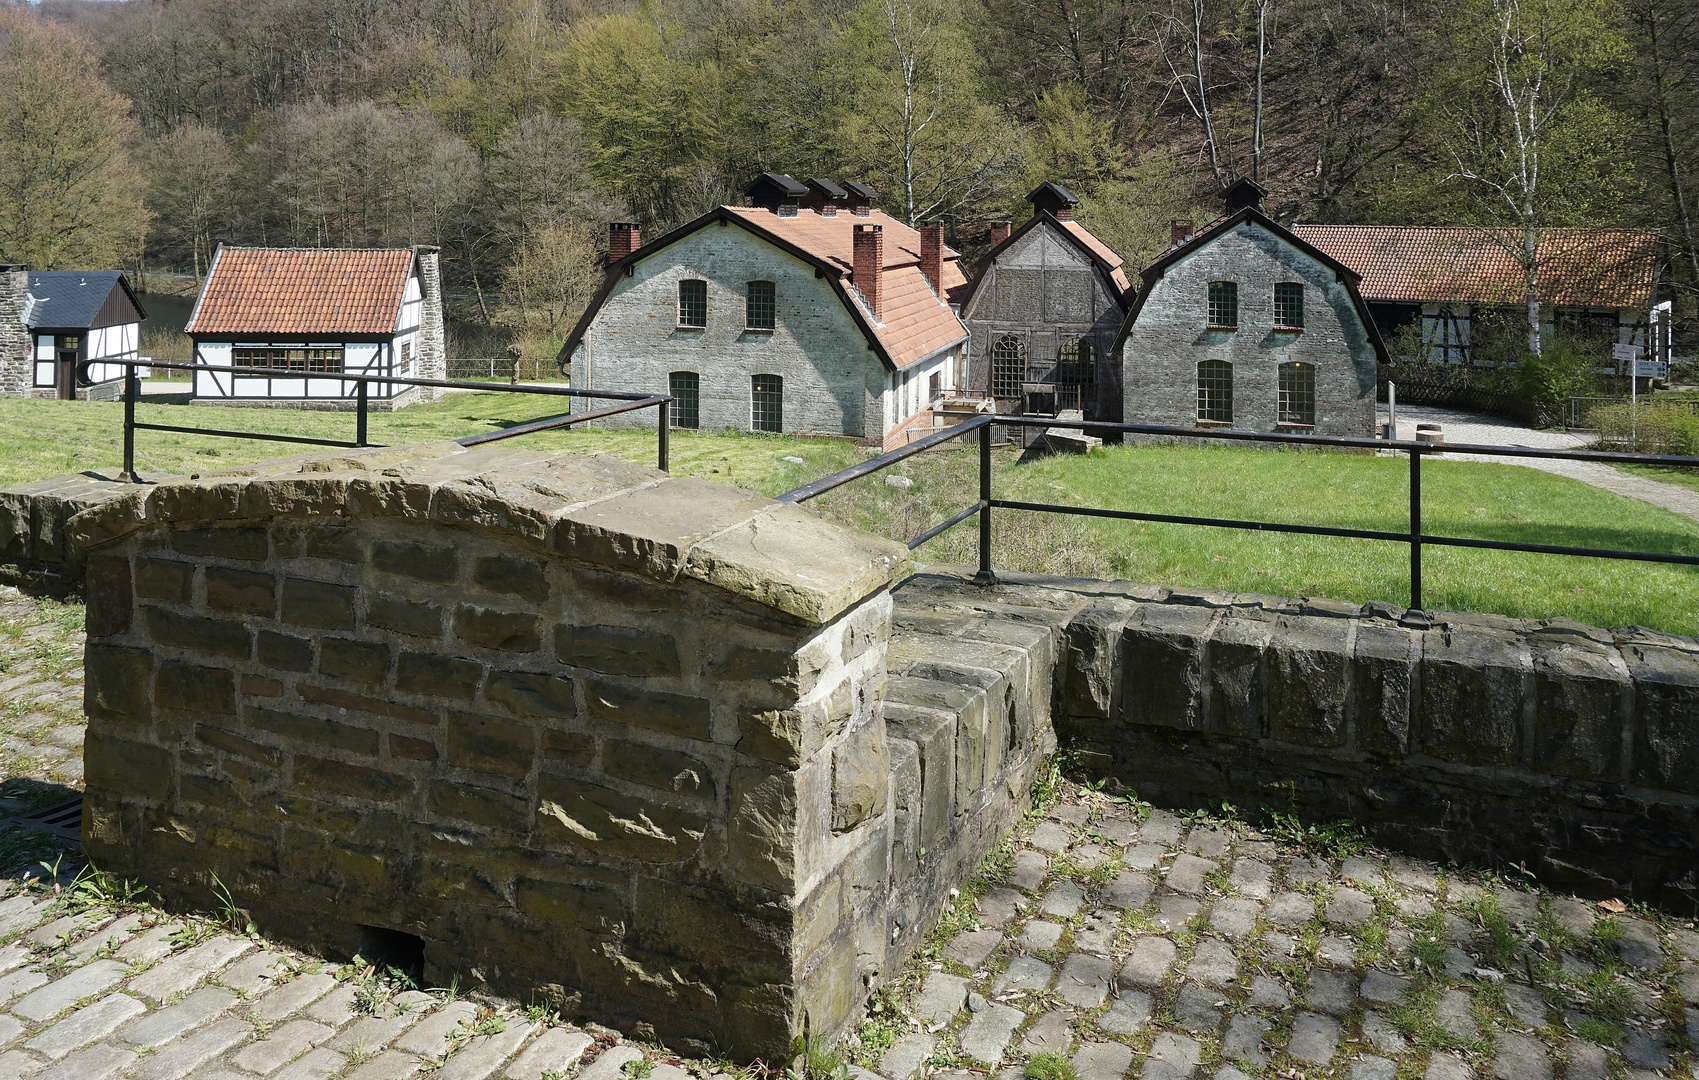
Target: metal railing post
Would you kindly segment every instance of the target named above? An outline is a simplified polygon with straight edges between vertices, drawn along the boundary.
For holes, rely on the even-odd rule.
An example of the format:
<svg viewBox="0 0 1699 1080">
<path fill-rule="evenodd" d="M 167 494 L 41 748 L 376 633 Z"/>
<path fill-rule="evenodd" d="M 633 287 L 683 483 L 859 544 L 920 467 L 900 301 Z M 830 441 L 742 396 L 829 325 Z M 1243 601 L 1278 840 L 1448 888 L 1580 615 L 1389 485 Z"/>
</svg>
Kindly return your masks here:
<svg viewBox="0 0 1699 1080">
<path fill-rule="evenodd" d="M 357 446 L 363 448 L 368 445 L 368 425 L 369 383 L 363 380 L 357 384 L 357 419 L 356 442 Z"/>
<path fill-rule="evenodd" d="M 1420 469 L 1421 451 L 1411 448 L 1410 453 L 1410 591 L 1410 609 L 1422 610 L 1422 540 L 1421 517 L 1421 473 Z"/>
<path fill-rule="evenodd" d="M 123 447 L 123 464 L 120 478 L 120 482 L 131 483 L 138 482 L 134 467 L 135 410 L 136 400 L 139 395 L 139 382 L 135 366 L 132 364 L 125 367 Z"/>
<path fill-rule="evenodd" d="M 669 472 L 670 414 L 670 402 L 664 401 L 658 403 L 658 468 L 664 472 Z"/>
<path fill-rule="evenodd" d="M 981 427 L 978 433 L 979 443 L 979 498 L 981 505 L 979 513 L 979 568 L 974 580 L 975 585 L 986 586 L 994 585 L 996 581 L 991 564 L 991 502 L 992 486 L 991 425 L 987 423 Z"/>
</svg>

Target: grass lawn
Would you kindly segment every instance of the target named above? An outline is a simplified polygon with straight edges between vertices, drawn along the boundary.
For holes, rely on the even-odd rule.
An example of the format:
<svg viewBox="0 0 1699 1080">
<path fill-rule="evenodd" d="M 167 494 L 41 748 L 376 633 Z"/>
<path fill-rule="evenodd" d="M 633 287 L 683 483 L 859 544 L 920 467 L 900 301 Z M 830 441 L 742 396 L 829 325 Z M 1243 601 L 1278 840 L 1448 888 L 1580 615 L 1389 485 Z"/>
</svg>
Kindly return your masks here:
<svg viewBox="0 0 1699 1080">
<path fill-rule="evenodd" d="M 1699 491 L 1699 469 L 1662 467 L 1620 464 L 1613 467 L 1646 478 L 1693 489 Z"/>
<path fill-rule="evenodd" d="M 1184 447 L 1128 447 L 1016 465 L 1013 451 L 999 451 L 995 486 L 998 497 L 1110 508 L 1398 531 L 1407 528 L 1408 465 L 1401 459 L 1313 452 Z M 1408 603 L 1408 548 L 1390 543 L 1085 519 L 1003 511 L 994 514 L 996 565 L 1002 568 L 1255 592 Z M 1641 624 L 1676 633 L 1699 634 L 1699 568 L 1429 547 L 1424 557 L 1425 603 L 1429 608 L 1486 611 L 1531 618 L 1565 616 L 1600 625 Z M 1580 546 L 1699 554 L 1699 523 L 1571 480 L 1515 466 L 1432 460 L 1424 464 L 1424 528 L 1428 533 Z M 928 453 L 815 500 L 809 507 L 895 539 L 906 539 L 963 507 L 977 492 L 977 455 L 972 450 Z M 0 399 L 0 486 L 119 463 L 121 405 Z M 775 495 L 864 459 L 871 452 L 846 440 L 680 432 L 672 438 L 672 471 Z M 469 394 L 371 418 L 371 439 L 388 444 L 458 437 L 552 414 L 556 407 L 547 399 Z M 285 444 L 138 432 L 137 468 L 145 476 L 186 473 L 303 452 Z M 352 432 L 352 414 L 143 405 L 142 420 L 338 437 Z M 654 433 L 592 429 L 524 437 L 524 445 L 567 452 L 605 452 L 645 464 L 654 462 Z M 975 561 L 977 531 L 971 520 L 918 551 L 922 561 Z"/>
</svg>

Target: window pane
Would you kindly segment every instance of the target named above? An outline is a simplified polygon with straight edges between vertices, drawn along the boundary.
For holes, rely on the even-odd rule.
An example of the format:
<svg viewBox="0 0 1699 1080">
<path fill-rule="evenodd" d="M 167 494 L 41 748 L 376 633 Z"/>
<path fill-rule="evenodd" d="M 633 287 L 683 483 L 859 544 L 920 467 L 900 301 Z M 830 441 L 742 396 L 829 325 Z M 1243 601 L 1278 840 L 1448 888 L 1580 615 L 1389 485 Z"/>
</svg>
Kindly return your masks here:
<svg viewBox="0 0 1699 1080">
<path fill-rule="evenodd" d="M 756 330 L 773 330 L 776 326 L 776 306 L 775 283 L 767 281 L 750 281 L 747 286 L 746 311 L 746 328 Z"/>
<path fill-rule="evenodd" d="M 995 342 L 991 349 L 992 391 L 995 398 L 1019 398 L 1026 371 L 1026 355 L 1024 342 L 1015 336 L 1005 336 Z"/>
<path fill-rule="evenodd" d="M 1315 382 L 1313 365 L 1297 362 L 1279 365 L 1279 408 L 1278 419 L 1280 423 L 1313 426 L 1315 422 Z"/>
<path fill-rule="evenodd" d="M 1080 383 L 1091 381 L 1093 365 L 1093 349 L 1090 341 L 1082 337 L 1069 339 L 1063 346 L 1060 355 L 1059 380 L 1063 382 Z"/>
<path fill-rule="evenodd" d="M 687 327 L 702 328 L 706 326 L 707 308 L 706 282 L 699 280 L 688 280 L 679 282 L 679 325 Z"/>
<path fill-rule="evenodd" d="M 1227 281 L 1210 282 L 1208 289 L 1208 322 L 1210 326 L 1221 327 L 1238 327 L 1237 286 L 1235 282 Z"/>
<path fill-rule="evenodd" d="M 696 429 L 700 427 L 699 408 L 699 374 L 694 372 L 674 372 L 669 375 L 669 393 L 676 399 L 671 406 L 671 425 L 679 428 Z"/>
<path fill-rule="evenodd" d="M 1274 287 L 1274 323 L 1276 327 L 1301 329 L 1304 325 L 1304 285 L 1295 283 L 1277 283 Z"/>
<path fill-rule="evenodd" d="M 753 431 L 783 432 L 782 403 L 782 377 L 775 375 L 754 375 L 752 379 L 752 408 L 751 425 Z"/>
<path fill-rule="evenodd" d="M 1198 363 L 1198 420 L 1231 423 L 1233 419 L 1232 406 L 1233 395 L 1232 380 L 1232 364 L 1223 361 L 1211 360 Z"/>
</svg>

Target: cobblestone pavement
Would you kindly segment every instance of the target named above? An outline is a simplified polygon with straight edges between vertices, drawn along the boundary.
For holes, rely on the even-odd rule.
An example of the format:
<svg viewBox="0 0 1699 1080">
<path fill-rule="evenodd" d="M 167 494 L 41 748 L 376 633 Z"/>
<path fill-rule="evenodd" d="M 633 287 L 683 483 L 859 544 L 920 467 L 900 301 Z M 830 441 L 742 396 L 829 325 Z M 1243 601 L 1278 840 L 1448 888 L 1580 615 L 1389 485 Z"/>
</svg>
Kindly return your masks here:
<svg viewBox="0 0 1699 1080">
<path fill-rule="evenodd" d="M 1505 419 L 1427 406 L 1399 405 L 1398 437 L 1414 440 L 1417 423 L 1440 423 L 1447 442 L 1557 449 L 1584 447 L 1591 440 L 1566 433 L 1535 430 Z M 1627 473 L 1611 466 L 1590 462 L 1528 459 L 1477 455 L 1451 455 L 1449 460 L 1468 460 L 1519 465 L 1563 476 L 1699 520 L 1699 491 Z M 1383 405 L 1376 420 L 1383 426 L 1388 416 Z"/>
<path fill-rule="evenodd" d="M 956 934 L 882 999 L 858 1034 L 860 1059 L 893 1080 L 906 1080 L 928 1066 L 947 1075 L 970 1066 L 994 1070 L 1045 1051 L 1066 1055 L 1080 1080 L 1243 1080 L 1247 1077 L 1341 1077 L 1350 1080 L 1607 1080 L 1666 1080 L 1699 1075 L 1694 1052 L 1699 1023 L 1699 937 L 1693 923 L 1610 914 L 1597 905 L 1365 849 L 1344 858 L 1310 854 L 1230 819 L 1186 818 L 1077 791 L 1052 808 L 948 917 Z M 1355 846 L 1347 828 L 1319 834 L 1339 855 Z"/>
<path fill-rule="evenodd" d="M 933 943 L 872 1002 L 870 1017 L 847 1041 L 856 1080 L 1015 1074 L 1041 1052 L 1064 1055 L 1079 1080 L 1418 1080 L 1699 1080 L 1699 936 L 1692 923 L 1603 914 L 1597 906 L 1366 851 L 1347 858 L 1314 857 L 1232 820 L 1180 816 L 1064 786 L 1061 800 L 997 853 L 942 919 Z M 126 901 L 119 883 L 76 875 L 76 852 L 58 858 L 13 838 L 0 848 L 0 996 L 0 1080 L 573 1080 L 732 1080 L 727 1063 L 676 1058 L 661 1048 L 535 1009 L 414 988 L 357 963 L 333 964 L 240 932 L 241 922 L 171 915 Z M 64 797 L 78 782 L 80 608 L 0 594 L 0 710 L 5 734 L 1 815 Z M 1349 830 L 1330 830 L 1320 838 L 1349 845 Z M 816 1068 L 800 1080 L 827 1080 L 842 1073 Z"/>
</svg>

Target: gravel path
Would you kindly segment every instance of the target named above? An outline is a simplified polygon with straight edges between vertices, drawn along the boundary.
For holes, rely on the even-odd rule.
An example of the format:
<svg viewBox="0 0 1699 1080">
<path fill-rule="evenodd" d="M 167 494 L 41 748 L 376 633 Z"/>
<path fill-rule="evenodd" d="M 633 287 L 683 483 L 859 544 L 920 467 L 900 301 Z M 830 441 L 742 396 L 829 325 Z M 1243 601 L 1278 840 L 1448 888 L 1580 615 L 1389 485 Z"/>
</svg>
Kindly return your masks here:
<svg viewBox="0 0 1699 1080">
<path fill-rule="evenodd" d="M 1398 406 L 1398 438 L 1415 439 L 1417 423 L 1441 424 L 1447 442 L 1559 449 L 1584 447 L 1590 440 L 1563 432 L 1539 431 L 1504 419 L 1427 406 Z M 1449 460 L 1479 461 L 1518 465 L 1568 477 L 1699 521 L 1699 490 L 1637 476 L 1608 465 L 1579 461 L 1545 460 L 1454 454 Z M 1388 417 L 1382 406 L 1377 421 L 1383 425 Z"/>
</svg>

